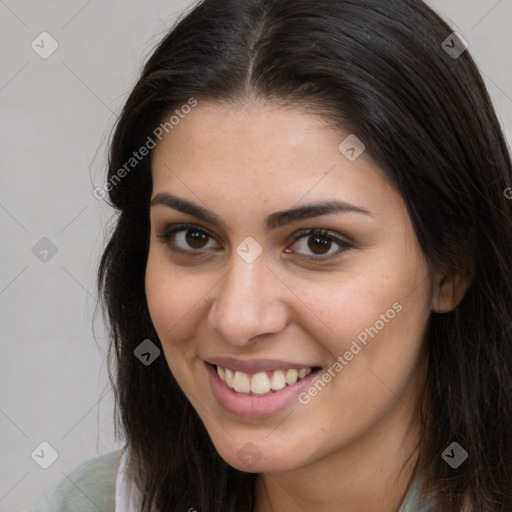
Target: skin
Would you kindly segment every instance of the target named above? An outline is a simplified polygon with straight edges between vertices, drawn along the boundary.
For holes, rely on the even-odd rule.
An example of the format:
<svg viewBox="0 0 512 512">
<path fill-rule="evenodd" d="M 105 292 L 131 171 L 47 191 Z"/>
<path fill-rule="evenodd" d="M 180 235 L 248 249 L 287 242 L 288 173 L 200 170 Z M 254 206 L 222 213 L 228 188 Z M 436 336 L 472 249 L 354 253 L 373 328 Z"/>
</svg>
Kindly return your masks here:
<svg viewBox="0 0 512 512">
<path fill-rule="evenodd" d="M 171 371 L 203 421 L 219 454 L 231 465 L 243 471 L 258 472 L 256 512 L 285 511 L 397 511 L 412 478 L 417 457 L 418 425 L 412 414 L 425 378 L 424 334 L 431 311 L 444 312 L 454 308 L 465 288 L 459 279 L 449 279 L 431 269 L 417 241 L 405 203 L 366 152 L 352 163 L 337 148 L 348 135 L 328 126 L 320 117 L 296 108 L 283 108 L 249 99 L 234 105 L 202 101 L 162 139 L 152 154 L 153 196 L 166 192 L 208 208 L 224 221 L 225 225 L 207 222 L 162 205 L 151 207 L 151 237 L 146 276 L 146 292 L 149 309 Z M 263 418 L 242 418 L 226 412 L 215 399 L 203 360 L 216 356 L 229 356 L 241 359 L 275 359 L 305 362 L 327 369 L 348 350 L 359 333 L 372 326 L 397 302 L 403 307 L 306 406 L 296 402 L 282 412 Z M 371 214 L 339 213 L 299 220 L 269 232 L 263 220 L 272 213 L 301 205 L 335 199 L 343 200 L 368 210 Z M 322 228 L 354 245 L 347 250 L 332 242 L 329 248 L 315 250 L 308 235 L 294 242 L 290 235 L 309 228 Z M 174 240 L 181 253 L 160 238 L 168 226 L 189 222 L 211 235 L 198 245 L 187 245 L 187 228 Z M 264 251 L 253 263 L 247 263 L 235 250 L 249 235 L 258 242 Z M 262 456 L 250 469 L 236 455 L 250 441 Z M 314 256 L 327 258 L 322 262 L 306 261 Z"/>
</svg>

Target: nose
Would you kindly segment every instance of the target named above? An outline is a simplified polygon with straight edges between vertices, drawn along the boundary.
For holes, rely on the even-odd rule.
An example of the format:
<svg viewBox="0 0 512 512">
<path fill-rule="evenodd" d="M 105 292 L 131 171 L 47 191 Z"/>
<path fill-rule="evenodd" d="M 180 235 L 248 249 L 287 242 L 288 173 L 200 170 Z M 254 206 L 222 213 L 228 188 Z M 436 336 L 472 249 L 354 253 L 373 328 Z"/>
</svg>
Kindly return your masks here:
<svg viewBox="0 0 512 512">
<path fill-rule="evenodd" d="M 287 289 L 280 280 L 261 257 L 252 263 L 248 263 L 235 254 L 235 261 L 231 269 L 224 277 L 217 290 L 209 312 L 208 319 L 210 327 L 220 335 L 226 342 L 240 346 L 253 343 L 263 335 L 275 334 L 284 330 L 289 320 L 289 314 L 284 295 Z"/>
</svg>

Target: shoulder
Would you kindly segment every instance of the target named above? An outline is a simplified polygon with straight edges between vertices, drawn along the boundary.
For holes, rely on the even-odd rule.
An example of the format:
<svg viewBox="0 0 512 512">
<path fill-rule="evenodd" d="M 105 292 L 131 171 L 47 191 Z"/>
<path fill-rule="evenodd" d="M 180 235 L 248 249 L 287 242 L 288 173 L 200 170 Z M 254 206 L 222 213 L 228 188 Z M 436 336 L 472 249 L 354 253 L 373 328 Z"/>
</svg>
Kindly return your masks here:
<svg viewBox="0 0 512 512">
<path fill-rule="evenodd" d="M 437 509 L 434 496 L 430 494 L 426 494 L 422 492 L 422 488 L 424 481 L 424 470 L 419 469 L 416 474 L 408 490 L 398 511 L 399 512 L 435 512 Z"/>
<path fill-rule="evenodd" d="M 116 478 L 120 459 L 123 451 L 119 450 L 88 460 L 66 476 L 52 492 L 40 503 L 27 512 L 69 512 L 73 511 L 82 512 L 114 512 L 115 508 Z"/>
</svg>

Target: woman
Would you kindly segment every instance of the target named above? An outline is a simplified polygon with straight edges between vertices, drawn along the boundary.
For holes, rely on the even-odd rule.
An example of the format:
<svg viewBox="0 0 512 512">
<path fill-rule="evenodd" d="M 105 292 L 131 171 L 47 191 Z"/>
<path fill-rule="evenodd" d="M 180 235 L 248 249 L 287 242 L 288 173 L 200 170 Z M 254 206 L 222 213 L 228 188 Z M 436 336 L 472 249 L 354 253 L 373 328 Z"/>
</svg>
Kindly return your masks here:
<svg viewBox="0 0 512 512">
<path fill-rule="evenodd" d="M 120 215 L 101 260 L 99 283 L 112 333 L 115 389 L 126 449 L 89 462 L 72 477 L 80 493 L 69 482 L 61 485 L 48 509 L 74 505 L 82 510 L 205 511 L 211 512 L 334 511 L 511 511 L 512 426 L 511 333 L 512 276 L 508 258 L 512 251 L 511 204 L 504 192 L 512 182 L 510 154 L 486 90 L 464 40 L 420 0 L 204 0 L 186 15 L 153 52 L 125 106 L 112 141 L 108 179 L 95 195 L 108 197 Z"/>
</svg>

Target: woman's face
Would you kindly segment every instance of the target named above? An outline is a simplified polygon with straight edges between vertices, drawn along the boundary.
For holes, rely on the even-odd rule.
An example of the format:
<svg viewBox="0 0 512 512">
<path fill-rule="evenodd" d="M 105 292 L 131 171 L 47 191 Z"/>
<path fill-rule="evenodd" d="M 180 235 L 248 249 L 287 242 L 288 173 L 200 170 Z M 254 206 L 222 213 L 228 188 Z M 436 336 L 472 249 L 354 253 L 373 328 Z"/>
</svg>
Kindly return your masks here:
<svg viewBox="0 0 512 512">
<path fill-rule="evenodd" d="M 230 464 L 244 471 L 277 472 L 302 468 L 343 453 L 353 455 L 393 431 L 404 433 L 422 383 L 424 361 L 422 341 L 437 287 L 416 238 L 404 202 L 369 156 L 350 140 L 339 148 L 350 133 L 339 133 L 313 114 L 254 103 L 236 107 L 200 101 L 157 145 L 152 158 L 151 240 L 146 275 L 146 292 L 149 309 L 169 367 L 202 420 L 221 456 Z"/>
</svg>

